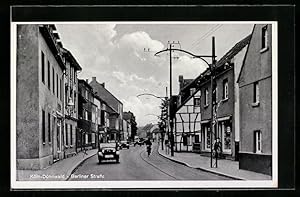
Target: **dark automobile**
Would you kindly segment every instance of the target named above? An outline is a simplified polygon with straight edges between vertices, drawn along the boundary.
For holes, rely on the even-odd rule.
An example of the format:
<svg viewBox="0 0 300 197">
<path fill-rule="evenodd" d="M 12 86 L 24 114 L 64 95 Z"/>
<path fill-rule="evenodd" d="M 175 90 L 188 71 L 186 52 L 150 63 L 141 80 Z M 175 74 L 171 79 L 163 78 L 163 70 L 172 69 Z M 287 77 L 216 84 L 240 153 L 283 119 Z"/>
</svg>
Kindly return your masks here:
<svg viewBox="0 0 300 197">
<path fill-rule="evenodd" d="M 120 148 L 124 149 L 122 148 L 125 148 L 129 149 L 129 147 L 130 145 L 128 141 L 120 141 L 120 146 L 119 144 Z"/>
<path fill-rule="evenodd" d="M 119 153 L 120 155 L 119 149 L 117 143 L 113 142 L 109 143 L 100 143 L 100 147 L 98 151 L 98 160 L 100 164 L 103 160 L 115 160 L 118 164 L 119 162 Z"/>
</svg>

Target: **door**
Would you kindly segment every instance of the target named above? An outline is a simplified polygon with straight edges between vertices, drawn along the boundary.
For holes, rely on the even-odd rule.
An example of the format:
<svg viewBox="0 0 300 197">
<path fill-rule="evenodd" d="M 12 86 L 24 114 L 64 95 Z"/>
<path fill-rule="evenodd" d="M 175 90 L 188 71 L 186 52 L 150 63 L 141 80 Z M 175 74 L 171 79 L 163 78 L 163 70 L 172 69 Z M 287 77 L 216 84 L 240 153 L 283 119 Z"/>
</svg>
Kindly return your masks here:
<svg viewBox="0 0 300 197">
<path fill-rule="evenodd" d="M 56 142 L 57 146 L 57 152 L 58 158 L 62 150 L 62 140 L 61 125 L 61 121 L 59 120 L 57 120 L 57 134 L 56 139 L 57 137 L 57 144 Z"/>
<path fill-rule="evenodd" d="M 223 152 L 230 154 L 231 154 L 231 144 L 232 146 L 231 139 L 232 135 L 231 126 L 229 121 L 222 121 L 222 127 L 221 125 L 222 131 L 222 144 Z"/>
<path fill-rule="evenodd" d="M 53 118 L 52 127 L 52 132 L 53 130 L 52 136 L 53 140 L 52 138 L 53 146 L 53 157 L 54 161 L 58 160 L 59 159 L 57 151 L 57 131 L 58 133 L 57 128 L 57 126 L 56 117 Z"/>
</svg>

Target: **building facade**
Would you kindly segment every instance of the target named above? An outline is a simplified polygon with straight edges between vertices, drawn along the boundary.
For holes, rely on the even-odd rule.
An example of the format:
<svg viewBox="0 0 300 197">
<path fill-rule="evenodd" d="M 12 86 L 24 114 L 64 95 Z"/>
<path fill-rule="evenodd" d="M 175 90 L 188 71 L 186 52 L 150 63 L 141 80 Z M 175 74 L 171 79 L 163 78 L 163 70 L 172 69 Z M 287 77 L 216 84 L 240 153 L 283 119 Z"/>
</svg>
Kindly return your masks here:
<svg viewBox="0 0 300 197">
<path fill-rule="evenodd" d="M 74 57 L 71 52 L 64 48 L 62 48 L 63 58 L 66 68 L 64 75 L 64 102 L 65 110 L 64 108 L 65 113 L 64 126 L 64 141 L 65 153 L 66 157 L 74 155 L 77 153 L 76 143 L 76 139 L 78 115 L 78 83 L 77 72 L 82 70 L 82 69 Z"/>
<path fill-rule="evenodd" d="M 175 130 L 174 128 L 175 137 L 174 139 L 175 151 L 181 152 L 182 151 L 200 151 L 201 133 L 201 124 L 200 101 L 200 97 L 201 95 L 199 90 L 196 91 L 196 88 L 185 88 L 188 84 L 193 81 L 189 79 L 187 80 L 183 78 L 182 74 L 179 78 L 179 86 L 180 88 L 177 105 L 177 111 L 175 115 Z"/>
<path fill-rule="evenodd" d="M 272 171 L 272 26 L 270 25 L 259 24 L 254 26 L 248 50 L 238 80 L 240 97 L 239 101 L 240 117 L 240 138 L 241 142 L 240 149 L 240 159 L 239 168 L 272 175 Z"/>
<path fill-rule="evenodd" d="M 79 118 L 78 122 L 77 139 L 77 147 L 78 151 L 84 149 L 82 148 L 91 149 L 96 147 L 96 132 L 97 134 L 96 127 L 96 115 L 95 117 L 97 107 L 94 103 L 93 89 L 92 88 L 88 83 L 87 81 L 80 79 L 78 81 L 79 94 L 78 107 L 78 116 Z"/>
<path fill-rule="evenodd" d="M 214 77 L 213 92 L 211 89 L 211 83 L 210 79 L 211 74 L 209 68 L 190 83 L 183 85 L 180 84 L 181 89 L 178 97 L 176 117 L 176 125 L 175 130 L 177 135 L 176 140 L 181 139 L 182 143 L 176 146 L 177 150 L 182 151 L 182 146 L 186 152 L 187 151 L 201 152 L 204 155 L 211 152 L 211 146 L 214 142 L 216 138 L 220 138 L 222 152 L 222 156 L 231 159 L 238 159 L 239 141 L 239 129 L 234 126 L 236 126 L 235 121 L 238 120 L 239 114 L 235 109 L 237 108 L 238 91 L 236 80 L 243 61 L 250 38 L 250 36 L 247 36 L 227 52 L 216 64 L 214 71 Z M 212 120 L 211 105 L 213 99 L 213 130 L 211 134 L 211 118 Z M 181 77 L 180 82 L 184 81 Z M 189 132 L 183 132 L 184 130 Z"/>
<path fill-rule="evenodd" d="M 99 137 L 100 142 L 98 143 L 104 143 L 108 141 L 109 139 L 109 135 L 108 137 L 109 131 L 108 133 L 110 126 L 109 120 L 110 112 L 109 107 L 107 103 L 106 102 L 102 100 L 98 97 L 101 101 L 101 106 L 100 125 L 98 125 L 98 129 Z"/>
<path fill-rule="evenodd" d="M 92 81 L 88 84 L 93 88 L 94 93 L 104 101 L 106 102 L 109 107 L 110 112 L 109 121 L 110 123 L 109 128 L 110 128 L 108 132 L 109 132 L 110 140 L 119 140 L 121 139 L 121 135 L 123 132 L 123 106 L 122 102 L 118 99 L 111 93 L 105 88 L 105 83 L 101 83 L 97 82 L 96 77 L 92 77 Z"/>
<path fill-rule="evenodd" d="M 132 130 L 136 129 L 136 126 L 135 118 L 134 114 L 130 111 L 126 112 L 124 112 L 123 115 L 123 119 L 127 120 L 128 124 L 127 123 L 128 127 L 128 139 L 126 140 L 133 141 L 134 141 L 134 131 L 135 133 L 136 135 L 136 130 L 135 131 Z"/>
<path fill-rule="evenodd" d="M 63 88 L 64 80 L 63 73 L 65 69 L 61 51 L 62 44 L 60 43 L 58 34 L 55 25 L 17 25 L 17 78 L 16 105 L 17 109 L 16 114 L 16 120 L 17 148 L 16 152 L 17 162 L 17 169 L 42 169 L 52 164 L 55 158 L 63 159 L 65 157 L 63 143 L 63 137 L 64 126 L 63 122 L 64 116 L 64 99 Z"/>
<path fill-rule="evenodd" d="M 210 71 L 203 74 L 204 79 L 203 82 L 200 86 L 201 92 L 201 110 L 202 138 L 203 144 L 201 149 L 205 152 L 210 152 L 211 146 L 214 142 L 216 138 L 220 138 L 222 155 L 223 157 L 231 159 L 238 160 L 239 144 L 239 122 L 238 103 L 239 95 L 236 81 L 241 68 L 250 39 L 250 35 L 249 35 L 234 46 L 216 63 L 216 67 L 213 72 L 214 78 L 213 91 L 211 90 L 210 77 Z M 211 113 L 211 94 L 213 94 L 213 124 L 212 139 L 211 136 L 210 126 L 212 114 Z"/>
</svg>

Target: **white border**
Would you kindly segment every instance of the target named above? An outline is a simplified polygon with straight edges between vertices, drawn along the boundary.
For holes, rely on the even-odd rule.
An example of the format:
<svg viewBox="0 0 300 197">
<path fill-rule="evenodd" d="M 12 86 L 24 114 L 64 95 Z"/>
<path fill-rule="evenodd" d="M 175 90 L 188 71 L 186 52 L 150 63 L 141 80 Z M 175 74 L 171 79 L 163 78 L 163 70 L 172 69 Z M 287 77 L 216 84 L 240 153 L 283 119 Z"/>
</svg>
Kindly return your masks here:
<svg viewBox="0 0 300 197">
<path fill-rule="evenodd" d="M 247 21 L 243 22 L 227 21 L 229 22 L 218 21 L 208 22 L 210 21 L 197 22 L 185 21 L 176 22 L 172 21 L 156 22 L 125 22 L 114 21 L 110 22 L 11 22 L 11 74 L 10 72 L 11 80 L 11 107 L 11 130 L 10 134 L 11 138 L 11 189 L 76 189 L 105 189 L 109 188 L 142 189 L 152 188 L 163 189 L 209 189 L 222 188 L 226 189 L 239 188 L 278 188 L 278 127 L 277 123 L 278 119 L 278 71 L 277 73 L 278 65 L 277 43 L 278 41 L 277 21 Z M 224 181 L 144 181 L 16 181 L 16 113 L 16 39 L 16 24 L 272 24 L 272 180 L 254 181 L 242 180 L 244 181 L 232 181 L 228 180 Z"/>
</svg>

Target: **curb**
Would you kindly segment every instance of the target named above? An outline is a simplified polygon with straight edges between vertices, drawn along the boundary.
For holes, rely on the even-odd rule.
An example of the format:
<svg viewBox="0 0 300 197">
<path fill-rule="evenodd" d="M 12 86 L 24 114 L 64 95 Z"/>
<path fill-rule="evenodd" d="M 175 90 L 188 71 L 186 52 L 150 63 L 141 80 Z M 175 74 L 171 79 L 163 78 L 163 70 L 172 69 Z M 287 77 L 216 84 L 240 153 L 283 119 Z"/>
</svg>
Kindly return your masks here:
<svg viewBox="0 0 300 197">
<path fill-rule="evenodd" d="M 98 152 L 94 153 L 88 156 L 79 162 L 74 166 L 72 166 L 74 167 L 70 169 L 67 173 L 67 179 L 63 180 L 65 181 L 68 181 L 70 179 L 70 175 L 73 174 L 74 171 L 84 162 L 88 159 L 92 157 L 97 154 L 97 153 Z"/>
<path fill-rule="evenodd" d="M 230 175 L 223 173 L 218 172 L 204 168 L 200 167 L 193 167 L 186 163 L 181 161 L 179 161 L 175 159 L 170 158 L 162 154 L 158 151 L 158 154 L 167 159 L 179 164 L 184 165 L 188 167 L 200 170 L 211 173 L 221 176 L 228 177 L 226 178 L 231 178 L 237 180 L 245 180 L 245 179 L 238 177 Z"/>
</svg>

